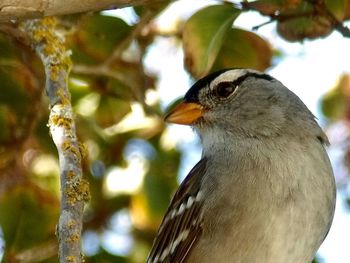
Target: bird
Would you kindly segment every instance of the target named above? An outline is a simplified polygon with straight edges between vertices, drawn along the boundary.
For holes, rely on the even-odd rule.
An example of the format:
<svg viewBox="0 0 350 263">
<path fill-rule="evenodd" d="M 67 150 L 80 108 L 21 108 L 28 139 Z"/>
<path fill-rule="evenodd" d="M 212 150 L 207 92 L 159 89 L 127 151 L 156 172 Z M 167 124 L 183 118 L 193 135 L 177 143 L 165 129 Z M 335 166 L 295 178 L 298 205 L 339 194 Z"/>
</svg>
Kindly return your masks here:
<svg viewBox="0 0 350 263">
<path fill-rule="evenodd" d="M 170 123 L 189 125 L 198 133 L 202 146 L 202 155 L 200 160 L 189 173 L 176 191 L 161 223 L 146 262 L 151 263 L 278 263 L 310 263 L 327 235 L 332 223 L 335 207 L 336 192 L 334 175 L 326 149 L 329 143 L 325 134 L 318 124 L 314 116 L 298 96 L 273 77 L 265 73 L 250 69 L 224 69 L 208 75 L 197 81 L 188 91 L 181 102 L 165 116 L 165 120 Z"/>
</svg>

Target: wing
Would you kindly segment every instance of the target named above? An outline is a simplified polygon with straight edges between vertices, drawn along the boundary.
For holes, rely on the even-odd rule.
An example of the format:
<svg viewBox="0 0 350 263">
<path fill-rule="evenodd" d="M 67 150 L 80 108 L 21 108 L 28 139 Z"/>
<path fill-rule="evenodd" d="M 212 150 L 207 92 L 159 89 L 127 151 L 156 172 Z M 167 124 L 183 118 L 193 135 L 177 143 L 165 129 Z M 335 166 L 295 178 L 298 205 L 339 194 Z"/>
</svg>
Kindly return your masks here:
<svg viewBox="0 0 350 263">
<path fill-rule="evenodd" d="M 182 183 L 174 196 L 159 228 L 157 236 L 147 260 L 147 263 L 183 263 L 189 254 L 193 246 L 198 239 L 202 232 L 201 224 L 202 224 L 201 216 L 202 200 L 203 196 L 200 190 L 201 181 L 206 169 L 206 160 L 202 159 L 190 172 Z"/>
</svg>

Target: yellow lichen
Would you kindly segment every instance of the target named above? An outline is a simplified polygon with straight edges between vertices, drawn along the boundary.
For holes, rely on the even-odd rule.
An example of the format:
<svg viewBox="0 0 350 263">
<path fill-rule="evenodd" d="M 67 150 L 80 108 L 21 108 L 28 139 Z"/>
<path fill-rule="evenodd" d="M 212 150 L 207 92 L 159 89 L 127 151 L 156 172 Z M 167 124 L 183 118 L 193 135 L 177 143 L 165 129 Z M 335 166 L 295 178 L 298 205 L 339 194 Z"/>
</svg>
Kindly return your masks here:
<svg viewBox="0 0 350 263">
<path fill-rule="evenodd" d="M 60 116 L 58 115 L 51 115 L 50 118 L 50 122 L 55 125 L 57 125 L 57 123 L 60 118 Z"/>
<path fill-rule="evenodd" d="M 72 142 L 68 140 L 64 140 L 66 141 L 63 141 L 62 146 L 61 146 L 63 151 L 65 151 L 69 150 L 73 147 L 71 143 Z"/>
<path fill-rule="evenodd" d="M 60 70 L 59 65 L 49 65 L 49 75 L 51 76 L 49 76 L 52 81 L 58 81 L 59 79 L 59 74 Z"/>
<path fill-rule="evenodd" d="M 73 120 L 70 118 L 60 117 L 62 116 L 56 115 L 52 115 L 50 118 L 50 122 L 54 125 L 56 126 L 63 127 L 67 130 L 71 129 L 72 124 Z"/>
<path fill-rule="evenodd" d="M 70 150 L 70 152 L 74 154 L 76 157 L 80 159 L 81 156 L 80 153 L 79 149 L 76 147 L 71 147 Z"/>
<path fill-rule="evenodd" d="M 78 242 L 80 239 L 80 235 L 78 234 L 73 234 L 69 236 L 66 241 L 69 242 Z"/>
<path fill-rule="evenodd" d="M 87 148 L 85 144 L 81 142 L 79 142 L 78 145 L 82 160 L 83 159 L 85 159 L 85 157 L 86 157 L 88 153 Z"/>
<path fill-rule="evenodd" d="M 90 199 L 89 182 L 81 178 L 79 178 L 74 182 L 70 182 L 66 187 L 64 191 L 67 201 L 69 205 L 75 205 L 76 201 L 81 201 L 88 202 Z"/>
<path fill-rule="evenodd" d="M 32 41 L 34 46 L 42 58 L 48 73 L 48 78 L 55 82 L 59 81 L 59 77 L 61 72 L 63 73 L 68 71 L 71 67 L 71 61 L 68 53 L 65 48 L 63 40 L 57 33 L 57 28 L 58 20 L 54 17 L 44 17 L 46 18 L 29 21 L 22 24 L 23 30 L 28 33 Z"/>
<path fill-rule="evenodd" d="M 83 201 L 86 202 L 87 202 L 91 199 L 89 187 L 89 182 L 87 180 L 83 179 L 82 178 L 80 185 L 80 189 L 79 190 L 80 196 L 81 196 Z"/>
<path fill-rule="evenodd" d="M 75 188 L 73 188 L 69 186 L 67 186 L 64 191 L 64 194 L 66 198 L 68 204 L 72 206 L 77 202 L 77 195 L 74 189 Z"/>
<path fill-rule="evenodd" d="M 56 93 L 56 96 L 60 98 L 61 105 L 62 104 L 64 105 L 62 106 L 69 105 L 70 105 L 70 100 L 67 95 L 65 91 L 62 89 L 58 89 Z"/>
<path fill-rule="evenodd" d="M 67 262 L 72 263 L 73 263 L 77 262 L 75 257 L 73 256 L 66 256 L 65 259 Z"/>
<path fill-rule="evenodd" d="M 47 17 L 43 17 L 45 18 L 41 19 L 42 23 L 51 28 L 52 28 L 56 27 L 58 22 L 56 18 L 51 16 L 51 17 L 49 16 Z"/>
<path fill-rule="evenodd" d="M 71 179 L 75 177 L 76 174 L 72 171 L 68 171 L 66 174 L 67 178 Z"/>
<path fill-rule="evenodd" d="M 57 123 L 58 126 L 63 127 L 67 129 L 70 129 L 70 127 L 71 129 L 72 119 L 68 118 L 60 118 Z"/>
<path fill-rule="evenodd" d="M 68 222 L 68 224 L 67 224 L 70 229 L 73 229 L 76 225 L 76 221 L 72 219 L 71 218 Z"/>
<path fill-rule="evenodd" d="M 71 152 L 73 154 L 78 158 L 80 159 L 81 155 L 80 154 L 79 148 L 72 144 L 73 143 L 69 140 L 65 140 L 62 144 L 61 146 L 63 151 L 67 153 L 67 151 Z"/>
<path fill-rule="evenodd" d="M 62 66 L 65 66 L 65 68 L 67 71 L 70 70 L 72 66 L 72 62 L 69 55 L 70 52 L 67 53 L 67 51 L 63 58 L 62 62 Z"/>
</svg>

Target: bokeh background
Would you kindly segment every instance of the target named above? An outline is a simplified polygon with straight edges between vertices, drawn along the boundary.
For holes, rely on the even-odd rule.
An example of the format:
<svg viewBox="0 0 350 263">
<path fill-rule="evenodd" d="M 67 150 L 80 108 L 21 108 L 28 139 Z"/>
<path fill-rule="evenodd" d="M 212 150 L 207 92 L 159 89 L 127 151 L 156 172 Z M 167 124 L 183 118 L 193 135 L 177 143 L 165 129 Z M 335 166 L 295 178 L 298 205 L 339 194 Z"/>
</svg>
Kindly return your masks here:
<svg viewBox="0 0 350 263">
<path fill-rule="evenodd" d="M 229 1 L 182 0 L 138 7 L 61 17 L 59 30 L 66 39 L 67 48 L 71 50 L 73 64 L 69 82 L 79 139 L 87 150 L 83 163 L 84 176 L 90 183 L 91 200 L 86 204 L 84 220 L 83 246 L 86 262 L 144 262 L 161 219 L 177 186 L 200 157 L 201 151 L 199 140 L 189 127 L 165 124 L 161 118 L 170 104 L 182 96 L 195 80 L 214 70 L 225 67 L 248 67 L 266 71 L 281 81 L 301 98 L 315 115 L 328 134 L 331 144 L 329 151 L 337 180 L 338 192 L 337 208 L 333 226 L 317 257 L 317 262 L 332 263 L 349 262 L 350 226 L 349 202 L 350 198 L 349 176 L 350 154 L 349 148 L 350 84 L 350 34 L 346 30 L 350 16 L 350 1 L 342 0 L 331 1 L 291 0 Z M 0 259 L 4 262 L 57 262 L 57 245 L 55 230 L 59 212 L 59 169 L 56 150 L 48 131 L 48 102 L 43 91 L 45 77 L 39 60 L 29 47 L 15 36 L 0 27 Z"/>
</svg>

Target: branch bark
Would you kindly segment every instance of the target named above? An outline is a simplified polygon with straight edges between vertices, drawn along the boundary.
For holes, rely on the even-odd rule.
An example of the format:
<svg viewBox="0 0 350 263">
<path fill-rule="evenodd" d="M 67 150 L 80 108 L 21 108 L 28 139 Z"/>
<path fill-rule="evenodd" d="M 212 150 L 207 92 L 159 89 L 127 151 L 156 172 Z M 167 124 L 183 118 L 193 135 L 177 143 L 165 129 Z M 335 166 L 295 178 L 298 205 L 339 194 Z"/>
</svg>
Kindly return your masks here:
<svg viewBox="0 0 350 263">
<path fill-rule="evenodd" d="M 63 36 L 59 35 L 56 30 L 56 18 L 45 18 L 41 19 L 29 20 L 21 24 L 21 29 L 27 34 L 32 46 L 42 61 L 45 69 L 46 79 L 45 89 L 50 101 L 50 107 L 49 126 L 51 135 L 58 151 L 59 156 L 61 184 L 61 212 L 58 225 L 59 255 L 61 263 L 82 263 L 81 242 L 82 221 L 83 215 L 84 201 L 88 200 L 89 196 L 88 183 L 82 177 L 81 158 L 81 154 L 77 137 L 67 82 L 71 64 L 69 52 L 65 50 Z"/>
<path fill-rule="evenodd" d="M 72 14 L 76 13 L 121 8 L 129 6 L 149 5 L 150 4 L 160 2 L 167 2 L 164 0 L 92 0 L 72 0 L 68 1 L 64 0 L 2 0 L 0 3 L 0 22 L 8 22 L 12 20 L 31 18 L 38 18 L 47 16 L 62 15 Z"/>
</svg>

